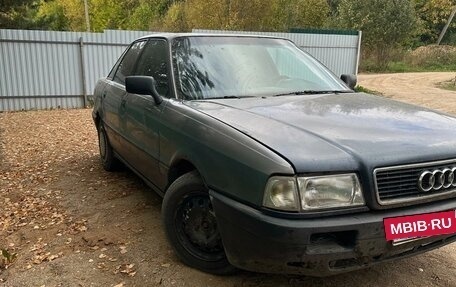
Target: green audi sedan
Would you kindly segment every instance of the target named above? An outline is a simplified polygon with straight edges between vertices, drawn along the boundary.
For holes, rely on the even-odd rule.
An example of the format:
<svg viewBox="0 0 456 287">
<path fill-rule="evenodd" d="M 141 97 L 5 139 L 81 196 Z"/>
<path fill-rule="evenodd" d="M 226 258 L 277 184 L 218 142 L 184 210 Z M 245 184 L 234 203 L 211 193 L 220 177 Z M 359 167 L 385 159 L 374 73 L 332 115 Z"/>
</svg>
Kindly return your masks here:
<svg viewBox="0 0 456 287">
<path fill-rule="evenodd" d="M 169 242 L 180 259 L 189 266 L 214 274 L 228 274 L 239 268 L 259 272 L 328 276 L 414 255 L 446 245 L 456 240 L 456 118 L 446 114 L 368 94 L 355 92 L 356 77 L 352 75 L 337 77 L 319 62 L 287 39 L 244 35 L 183 34 L 154 34 L 136 40 L 126 50 L 106 77 L 98 81 L 94 93 L 93 117 L 98 133 L 101 162 L 109 172 L 123 165 L 131 169 L 163 198 L 162 209 L 163 225 Z"/>
</svg>

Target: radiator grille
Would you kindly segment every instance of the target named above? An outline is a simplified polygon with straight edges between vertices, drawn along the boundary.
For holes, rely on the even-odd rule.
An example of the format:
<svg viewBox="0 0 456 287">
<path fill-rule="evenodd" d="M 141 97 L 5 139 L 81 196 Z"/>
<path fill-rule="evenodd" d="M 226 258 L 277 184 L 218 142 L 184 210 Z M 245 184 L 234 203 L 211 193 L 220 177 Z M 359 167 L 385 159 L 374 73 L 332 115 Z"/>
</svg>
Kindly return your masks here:
<svg viewBox="0 0 456 287">
<path fill-rule="evenodd" d="M 441 162 L 409 165 L 375 169 L 374 175 L 379 203 L 384 204 L 388 204 L 411 201 L 419 201 L 427 198 L 441 196 L 445 194 L 456 192 L 456 187 L 452 186 L 435 191 L 423 192 L 418 187 L 418 181 L 421 174 L 426 171 L 442 170 L 446 168 L 452 169 L 452 168 L 456 167 L 456 161 L 447 161 Z"/>
</svg>

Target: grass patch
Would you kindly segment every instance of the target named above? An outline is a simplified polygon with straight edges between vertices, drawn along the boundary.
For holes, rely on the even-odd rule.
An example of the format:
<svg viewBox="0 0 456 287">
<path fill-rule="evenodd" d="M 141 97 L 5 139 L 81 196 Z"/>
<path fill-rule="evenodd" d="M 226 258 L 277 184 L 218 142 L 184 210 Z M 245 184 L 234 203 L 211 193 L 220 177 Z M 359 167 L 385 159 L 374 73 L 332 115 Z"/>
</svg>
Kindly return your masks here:
<svg viewBox="0 0 456 287">
<path fill-rule="evenodd" d="M 447 45 L 431 45 L 420 47 L 413 51 L 406 52 L 402 55 L 391 56 L 390 61 L 386 67 L 380 67 L 372 57 L 367 57 L 362 59 L 360 67 L 360 70 L 364 72 L 385 73 L 423 72 L 451 72 L 456 71 L 456 47 Z"/>
<path fill-rule="evenodd" d="M 403 61 L 398 61 L 394 62 L 390 62 L 387 68 L 383 69 L 376 68 L 373 63 L 369 63 L 360 67 L 362 72 L 373 73 L 397 73 L 418 72 L 451 72 L 456 71 L 456 65 L 449 65 L 441 64 L 435 63 L 437 64 L 431 64 L 424 66 L 415 66 L 410 64 Z"/>
<path fill-rule="evenodd" d="M 391 72 L 446 72 L 451 72 L 456 70 L 456 64 L 438 64 L 440 63 L 429 64 L 425 66 L 415 66 L 408 64 L 404 62 L 393 62 L 388 65 L 388 71 Z"/>
<path fill-rule="evenodd" d="M 456 91 L 456 75 L 455 78 L 453 80 L 442 82 L 437 84 L 437 87 L 447 90 L 454 91 Z"/>
<path fill-rule="evenodd" d="M 369 89 L 365 87 L 358 85 L 355 88 L 355 92 L 361 92 L 375 95 L 382 96 L 383 96 L 383 94 L 377 91 Z"/>
</svg>

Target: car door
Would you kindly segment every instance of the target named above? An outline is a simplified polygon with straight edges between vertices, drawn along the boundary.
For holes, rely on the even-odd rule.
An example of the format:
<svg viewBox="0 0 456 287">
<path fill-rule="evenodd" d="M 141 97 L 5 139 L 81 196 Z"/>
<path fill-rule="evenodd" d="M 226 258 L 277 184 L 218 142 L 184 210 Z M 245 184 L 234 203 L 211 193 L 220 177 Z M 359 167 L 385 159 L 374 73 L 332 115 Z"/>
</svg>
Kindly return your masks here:
<svg viewBox="0 0 456 287">
<path fill-rule="evenodd" d="M 138 61 L 134 74 L 153 77 L 157 83 L 157 91 L 163 98 L 163 102 L 157 105 L 151 95 L 145 95 L 129 94 L 126 101 L 126 123 L 127 137 L 131 142 L 134 150 L 128 155 L 128 160 L 136 170 L 157 187 L 162 188 L 163 180 L 159 168 L 159 129 L 161 112 L 166 105 L 171 94 L 169 78 L 169 61 L 168 44 L 166 40 L 162 39 L 150 39 L 146 45 L 142 54 Z"/>
<path fill-rule="evenodd" d="M 102 94 L 102 102 L 104 114 L 103 121 L 111 144 L 115 151 L 122 157 L 128 154 L 128 145 L 125 143 L 126 139 L 126 112 L 125 105 L 128 95 L 125 89 L 125 77 L 130 75 L 134 72 L 135 65 L 147 41 L 143 40 L 132 44 L 120 60 L 116 65 L 108 78 L 108 82 Z"/>
</svg>

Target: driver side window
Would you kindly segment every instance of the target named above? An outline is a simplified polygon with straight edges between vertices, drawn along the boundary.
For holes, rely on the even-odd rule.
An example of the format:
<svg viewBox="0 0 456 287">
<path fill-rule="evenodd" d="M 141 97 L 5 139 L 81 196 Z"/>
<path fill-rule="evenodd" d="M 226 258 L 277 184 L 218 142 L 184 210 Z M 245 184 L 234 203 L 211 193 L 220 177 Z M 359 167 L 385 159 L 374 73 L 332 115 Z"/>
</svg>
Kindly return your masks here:
<svg viewBox="0 0 456 287">
<path fill-rule="evenodd" d="M 140 58 L 135 72 L 135 75 L 151 76 L 155 79 L 157 86 L 156 85 L 157 92 L 161 95 L 165 97 L 169 97 L 170 93 L 168 79 L 169 81 L 168 62 L 168 46 L 166 40 L 156 39 L 152 39 L 148 41 L 148 42 L 143 53 Z"/>
</svg>

